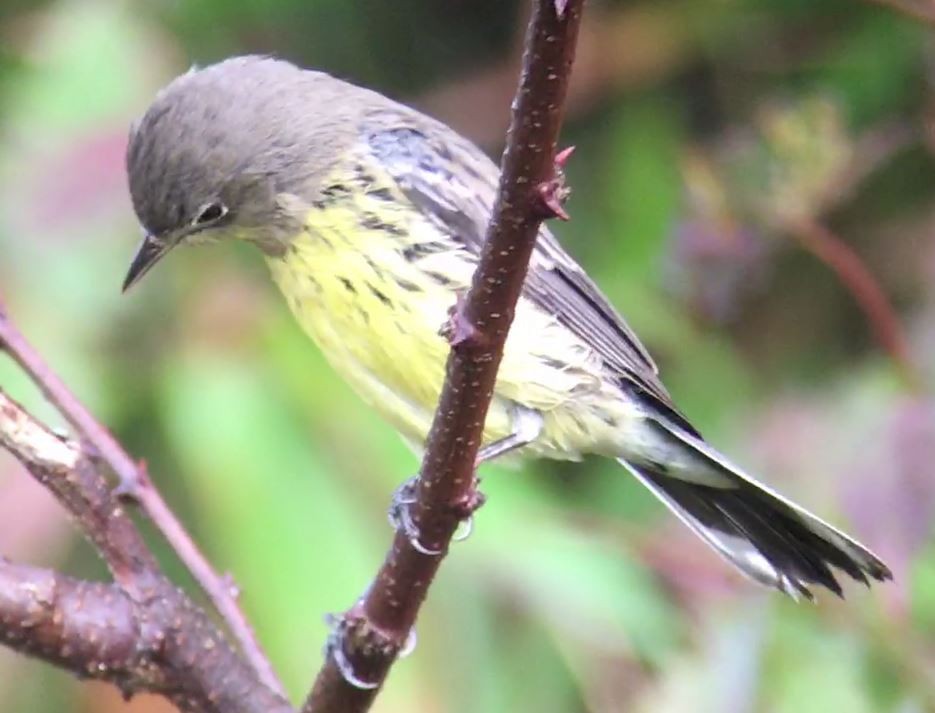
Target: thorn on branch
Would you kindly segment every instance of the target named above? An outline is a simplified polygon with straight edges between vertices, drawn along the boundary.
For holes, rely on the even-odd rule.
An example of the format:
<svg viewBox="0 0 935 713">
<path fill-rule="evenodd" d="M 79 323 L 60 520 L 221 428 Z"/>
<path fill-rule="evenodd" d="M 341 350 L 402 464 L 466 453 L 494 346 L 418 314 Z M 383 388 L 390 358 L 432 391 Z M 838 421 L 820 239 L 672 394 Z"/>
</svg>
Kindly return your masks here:
<svg viewBox="0 0 935 713">
<path fill-rule="evenodd" d="M 125 502 L 138 506 L 142 504 L 142 491 L 148 486 L 150 482 L 147 463 L 145 459 L 141 459 L 136 462 L 136 466 L 128 478 L 125 473 L 121 475 L 118 483 L 113 492 L 116 497 Z"/>
<path fill-rule="evenodd" d="M 554 161 L 557 170 L 563 170 L 568 161 L 573 154 L 576 148 L 575 146 L 570 146 L 563 149 L 556 154 Z"/>
<path fill-rule="evenodd" d="M 447 339 L 450 346 L 454 348 L 462 346 L 483 347 L 488 341 L 486 335 L 473 324 L 464 313 L 465 292 L 458 292 L 455 304 L 449 309 L 448 319 L 439 330 L 439 334 Z"/>
<path fill-rule="evenodd" d="M 575 146 L 570 146 L 557 153 L 554 160 L 554 174 L 552 178 L 539 184 L 536 188 L 539 204 L 538 208 L 544 218 L 557 218 L 564 221 L 570 220 L 570 215 L 564 210 L 564 205 L 571 193 L 571 189 L 566 184 L 564 168 L 568 160 L 575 150 Z"/>
<path fill-rule="evenodd" d="M 220 578 L 222 585 L 232 600 L 238 600 L 241 594 L 241 590 L 231 572 L 225 572 Z"/>
</svg>

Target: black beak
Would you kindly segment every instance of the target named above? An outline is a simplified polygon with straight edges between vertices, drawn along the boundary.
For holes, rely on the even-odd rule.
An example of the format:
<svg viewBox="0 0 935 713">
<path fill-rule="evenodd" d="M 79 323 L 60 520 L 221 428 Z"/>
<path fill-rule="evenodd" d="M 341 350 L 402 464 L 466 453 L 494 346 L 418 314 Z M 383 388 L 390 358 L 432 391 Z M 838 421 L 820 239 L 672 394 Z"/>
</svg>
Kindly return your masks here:
<svg viewBox="0 0 935 713">
<path fill-rule="evenodd" d="M 172 242 L 150 235 L 146 235 L 139 247 L 134 257 L 122 286 L 122 291 L 126 292 L 130 287 L 141 279 L 170 249 Z"/>
</svg>

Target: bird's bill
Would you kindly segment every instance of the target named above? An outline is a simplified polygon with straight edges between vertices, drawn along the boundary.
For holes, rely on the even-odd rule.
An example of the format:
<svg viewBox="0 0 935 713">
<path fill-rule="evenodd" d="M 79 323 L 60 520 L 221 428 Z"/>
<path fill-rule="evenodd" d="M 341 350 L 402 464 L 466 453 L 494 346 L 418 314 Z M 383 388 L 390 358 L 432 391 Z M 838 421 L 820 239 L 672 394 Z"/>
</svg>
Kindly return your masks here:
<svg viewBox="0 0 935 713">
<path fill-rule="evenodd" d="M 122 287 L 122 291 L 126 292 L 129 288 L 137 282 L 167 253 L 174 243 L 168 240 L 152 235 L 147 234 L 141 243 L 132 261 Z"/>
</svg>

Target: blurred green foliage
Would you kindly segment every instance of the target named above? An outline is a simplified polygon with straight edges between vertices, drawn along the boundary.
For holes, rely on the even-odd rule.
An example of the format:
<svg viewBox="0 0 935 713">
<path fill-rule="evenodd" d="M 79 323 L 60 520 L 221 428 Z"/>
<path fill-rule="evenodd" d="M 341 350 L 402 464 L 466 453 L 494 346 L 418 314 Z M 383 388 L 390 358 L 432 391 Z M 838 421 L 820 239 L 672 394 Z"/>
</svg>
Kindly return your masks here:
<svg viewBox="0 0 935 713">
<path fill-rule="evenodd" d="M 862 537 L 894 566 L 896 583 L 809 608 L 742 582 L 612 463 L 531 464 L 519 471 L 484 469 L 488 498 L 471 539 L 454 549 L 422 614 L 417 652 L 396 667 L 376 710 L 473 711 L 935 711 L 935 547 L 930 526 L 935 505 L 935 408 L 926 393 L 907 390 L 854 301 L 830 270 L 788 238 L 789 215 L 820 221 L 858 252 L 897 304 L 924 386 L 935 380 L 935 264 L 930 30 L 886 8 L 844 0 L 607 2 L 589 5 L 564 142 L 579 146 L 569 169 L 572 222 L 555 228 L 649 344 L 676 399 L 710 439 L 781 489 Z M 338 381 L 286 312 L 255 253 L 241 245 L 175 254 L 134 292 L 121 298 L 119 285 L 138 236 L 121 164 L 127 126 L 162 84 L 188 66 L 243 52 L 275 52 L 426 107 L 497 151 L 514 79 L 525 7 L 492 0 L 199 0 L 51 0 L 0 5 L 0 290 L 17 322 L 90 408 L 141 458 L 219 569 L 232 571 L 261 638 L 295 698 L 308 687 L 326 632 L 322 614 L 345 609 L 366 586 L 391 538 L 384 514 L 391 490 L 417 466 L 414 456 Z M 108 687 L 84 684 L 41 664 L 0 651 L 0 711 L 166 710 L 153 698 L 123 704 Z M 0 526 L 0 554 L 90 577 L 105 576 L 93 553 L 32 494 Z M 10 363 L 0 359 L 0 385 L 54 424 L 61 422 Z M 7 459 L 0 460 L 0 504 L 21 492 L 25 476 Z M 194 592 L 193 585 L 157 537 L 152 540 L 171 575 Z"/>
</svg>

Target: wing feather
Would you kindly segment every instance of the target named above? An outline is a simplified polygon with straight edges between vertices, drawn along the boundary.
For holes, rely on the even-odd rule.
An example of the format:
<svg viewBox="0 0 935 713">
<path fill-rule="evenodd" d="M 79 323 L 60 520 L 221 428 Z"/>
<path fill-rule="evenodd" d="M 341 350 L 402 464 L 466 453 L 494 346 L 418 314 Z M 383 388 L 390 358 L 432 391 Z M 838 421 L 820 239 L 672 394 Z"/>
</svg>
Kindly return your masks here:
<svg viewBox="0 0 935 713">
<path fill-rule="evenodd" d="M 395 180 L 406 197 L 441 230 L 459 239 L 473 253 L 479 256 L 496 195 L 498 172 L 496 165 L 479 149 L 441 124 L 422 116 L 401 112 L 389 120 L 385 110 L 364 126 L 363 136 L 366 147 Z M 636 335 L 584 271 L 561 246 L 549 230 L 542 226 L 524 287 L 524 295 L 550 313 L 598 353 L 608 368 L 635 385 L 639 396 L 651 396 L 682 421 L 659 378 L 657 366 Z"/>
</svg>

